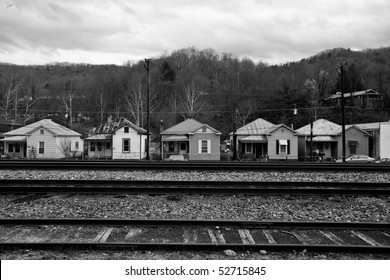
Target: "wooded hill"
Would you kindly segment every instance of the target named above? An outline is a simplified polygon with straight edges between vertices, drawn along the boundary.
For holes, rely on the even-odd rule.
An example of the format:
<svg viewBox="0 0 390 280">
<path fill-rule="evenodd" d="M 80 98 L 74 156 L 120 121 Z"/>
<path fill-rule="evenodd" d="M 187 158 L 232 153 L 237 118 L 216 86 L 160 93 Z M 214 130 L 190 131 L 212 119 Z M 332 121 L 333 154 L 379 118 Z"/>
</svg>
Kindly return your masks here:
<svg viewBox="0 0 390 280">
<path fill-rule="evenodd" d="M 384 108 L 378 109 L 346 107 L 346 123 L 360 123 L 390 120 L 390 47 L 360 51 L 339 48 L 325 51 L 300 61 L 277 65 L 270 65 L 245 58 L 240 60 L 232 54 L 219 53 L 211 49 L 200 50 L 193 48 L 182 49 L 150 60 L 150 94 L 151 132 L 158 133 L 161 119 L 165 128 L 190 117 L 206 123 L 222 132 L 224 138 L 235 126 L 239 127 L 260 117 L 276 124 L 283 123 L 298 128 L 309 123 L 312 112 L 314 118 L 324 118 L 341 124 L 341 108 L 327 107 L 322 103 L 323 99 L 340 90 L 340 75 L 338 69 L 342 62 L 346 61 L 344 68 L 344 92 L 372 89 L 384 94 Z M 141 127 L 146 127 L 146 118 L 147 74 L 144 61 L 129 62 L 122 66 L 57 63 L 46 65 L 28 66 L 0 64 L 0 95 L 1 101 L 0 114 L 4 122 L 12 121 L 26 123 L 49 117 L 58 122 L 70 126 L 75 130 L 84 133 L 93 126 L 106 121 L 108 115 L 125 117 Z M 298 108 L 295 116 L 293 108 Z"/>
</svg>

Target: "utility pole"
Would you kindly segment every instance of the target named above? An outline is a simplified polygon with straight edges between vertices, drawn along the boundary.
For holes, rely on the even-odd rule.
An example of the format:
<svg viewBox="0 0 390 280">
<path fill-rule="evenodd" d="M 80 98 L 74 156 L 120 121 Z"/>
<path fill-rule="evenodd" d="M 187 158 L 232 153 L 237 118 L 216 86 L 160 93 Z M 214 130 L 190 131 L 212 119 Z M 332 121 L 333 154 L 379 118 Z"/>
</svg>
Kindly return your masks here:
<svg viewBox="0 0 390 280">
<path fill-rule="evenodd" d="M 149 160 L 150 160 L 150 150 L 149 146 L 150 142 L 150 101 L 150 59 L 145 59 L 146 66 L 145 64 L 144 67 L 146 69 L 147 73 L 147 134 L 146 153 L 146 159 Z"/>
<path fill-rule="evenodd" d="M 343 61 L 340 66 L 339 70 L 340 74 L 341 100 L 342 120 L 342 162 L 345 162 L 346 154 L 346 149 L 345 144 L 346 140 L 345 133 L 345 109 L 344 90 L 343 71 L 343 67 L 346 63 L 347 62 Z"/>
</svg>

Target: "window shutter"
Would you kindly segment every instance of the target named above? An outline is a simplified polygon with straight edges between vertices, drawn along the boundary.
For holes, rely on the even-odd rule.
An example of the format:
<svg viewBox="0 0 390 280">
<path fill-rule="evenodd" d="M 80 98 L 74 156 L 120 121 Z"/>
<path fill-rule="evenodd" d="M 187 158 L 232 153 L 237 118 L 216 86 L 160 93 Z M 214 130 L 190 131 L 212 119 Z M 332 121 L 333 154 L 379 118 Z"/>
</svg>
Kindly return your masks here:
<svg viewBox="0 0 390 280">
<path fill-rule="evenodd" d="M 276 154 L 279 154 L 279 140 L 276 140 Z"/>
<path fill-rule="evenodd" d="M 207 151 L 210 155 L 211 151 L 211 140 L 207 140 Z"/>
<path fill-rule="evenodd" d="M 202 140 L 198 140 L 198 153 L 201 154 L 202 152 Z"/>
<path fill-rule="evenodd" d="M 287 154 L 290 154 L 290 140 L 287 140 Z"/>
</svg>

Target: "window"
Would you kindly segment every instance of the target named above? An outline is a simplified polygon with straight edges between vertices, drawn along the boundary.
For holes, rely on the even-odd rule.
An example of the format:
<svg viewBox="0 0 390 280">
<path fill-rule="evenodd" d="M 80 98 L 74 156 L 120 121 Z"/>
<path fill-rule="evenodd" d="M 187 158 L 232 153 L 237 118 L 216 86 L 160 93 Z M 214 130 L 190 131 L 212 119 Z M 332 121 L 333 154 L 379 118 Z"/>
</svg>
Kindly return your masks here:
<svg viewBox="0 0 390 280">
<path fill-rule="evenodd" d="M 111 143 L 110 142 L 106 142 L 106 150 L 110 150 L 111 148 Z"/>
<path fill-rule="evenodd" d="M 39 142 L 39 149 L 38 153 L 40 154 L 44 154 L 44 144 L 46 143 L 42 142 Z"/>
<path fill-rule="evenodd" d="M 211 153 L 211 140 L 199 140 L 199 151 L 197 152 L 202 153 Z"/>
<path fill-rule="evenodd" d="M 77 140 L 75 143 L 75 149 L 78 150 L 79 148 L 79 143 Z"/>
<path fill-rule="evenodd" d="M 40 134 L 43 135 L 44 133 L 44 129 L 40 129 Z"/>
<path fill-rule="evenodd" d="M 357 146 L 355 145 L 350 145 L 350 154 L 356 154 L 357 152 Z"/>
<path fill-rule="evenodd" d="M 207 127 L 205 126 L 202 127 L 202 131 L 203 133 L 207 132 Z"/>
<path fill-rule="evenodd" d="M 276 154 L 290 154 L 290 140 L 276 140 Z"/>
<path fill-rule="evenodd" d="M 128 152 L 126 153 L 130 152 L 130 139 L 122 139 L 122 145 L 123 149 L 121 150 L 124 152 Z"/>
<path fill-rule="evenodd" d="M 91 142 L 90 145 L 90 151 L 92 152 L 96 151 L 96 142 Z"/>
<path fill-rule="evenodd" d="M 357 149 L 358 141 L 350 140 L 352 141 L 349 141 L 350 154 L 355 154 L 357 153 Z"/>
<path fill-rule="evenodd" d="M 207 153 L 208 151 L 208 145 L 207 140 L 202 140 L 201 145 L 201 153 Z"/>
<path fill-rule="evenodd" d="M 102 151 L 102 142 L 98 142 L 96 143 L 97 145 L 97 151 Z"/>
<path fill-rule="evenodd" d="M 124 129 L 124 133 L 129 133 L 129 127 L 125 126 Z"/>
<path fill-rule="evenodd" d="M 181 144 L 180 142 L 180 150 L 182 151 L 187 149 L 187 147 L 186 143 L 182 142 Z"/>
<path fill-rule="evenodd" d="M 168 151 L 170 152 L 174 152 L 174 142 L 168 142 Z"/>
</svg>

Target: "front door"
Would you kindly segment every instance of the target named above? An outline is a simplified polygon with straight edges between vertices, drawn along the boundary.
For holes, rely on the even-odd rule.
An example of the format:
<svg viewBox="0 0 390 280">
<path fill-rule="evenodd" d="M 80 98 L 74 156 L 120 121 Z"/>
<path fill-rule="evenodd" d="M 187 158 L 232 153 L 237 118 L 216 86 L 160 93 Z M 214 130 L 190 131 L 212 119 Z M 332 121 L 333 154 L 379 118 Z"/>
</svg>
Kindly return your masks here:
<svg viewBox="0 0 390 280">
<path fill-rule="evenodd" d="M 179 154 L 186 154 L 187 152 L 187 142 L 180 142 L 179 145 Z"/>
</svg>

